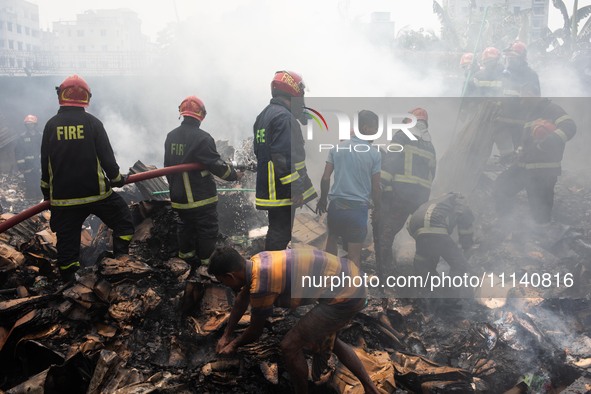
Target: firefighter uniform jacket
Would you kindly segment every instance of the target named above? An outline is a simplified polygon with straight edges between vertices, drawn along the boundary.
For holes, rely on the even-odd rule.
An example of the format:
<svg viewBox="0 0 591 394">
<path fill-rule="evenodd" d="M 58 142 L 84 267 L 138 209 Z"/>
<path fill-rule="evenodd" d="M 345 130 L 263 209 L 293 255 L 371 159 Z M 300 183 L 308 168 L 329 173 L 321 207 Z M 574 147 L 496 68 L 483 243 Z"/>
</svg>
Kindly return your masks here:
<svg viewBox="0 0 591 394">
<path fill-rule="evenodd" d="M 266 210 L 281 207 L 291 206 L 292 190 L 294 195 L 302 194 L 305 202 L 314 199 L 317 195 L 307 174 L 305 163 L 305 156 L 304 141 L 299 123 L 282 101 L 274 97 L 270 103 L 258 116 L 253 126 L 254 136 L 254 152 L 257 158 L 256 204 L 256 208 Z"/>
<path fill-rule="evenodd" d="M 484 68 L 475 73 L 472 81 L 468 86 L 469 91 L 467 92 L 467 96 L 478 97 L 499 97 L 503 96 L 503 77 L 502 70 L 498 65 L 490 68 Z"/>
<path fill-rule="evenodd" d="M 528 121 L 524 124 L 522 145 L 523 151 L 519 158 L 518 165 L 535 172 L 543 172 L 546 174 L 559 176 L 561 172 L 561 161 L 563 157 L 566 142 L 573 138 L 576 133 L 576 125 L 570 116 L 558 105 L 545 98 L 527 98 L 527 104 L 533 103 L 532 109 L 527 117 Z M 533 132 L 536 127 L 543 121 L 547 121 L 556 128 L 542 137 L 534 137 Z"/>
<path fill-rule="evenodd" d="M 41 165 L 42 169 L 41 186 L 44 191 L 44 195 L 49 196 L 52 207 L 72 206 L 91 203 L 107 198 L 112 192 L 109 180 L 120 181 L 121 175 L 108 136 L 101 121 L 80 107 L 61 106 L 56 115 L 49 120 L 45 126 L 43 133 L 41 151 Z"/>
<path fill-rule="evenodd" d="M 205 170 L 185 172 L 167 175 L 167 179 L 169 184 L 172 207 L 176 209 L 192 209 L 216 203 L 218 199 L 216 186 L 212 174 L 224 180 L 233 181 L 237 179 L 235 170 L 221 159 L 213 139 L 210 134 L 200 128 L 200 121 L 191 117 L 185 117 L 180 126 L 168 133 L 165 143 L 164 167 L 188 163 L 201 163 L 205 166 Z"/>
<path fill-rule="evenodd" d="M 392 143 L 399 144 L 404 147 L 403 151 L 398 153 L 383 153 L 382 160 L 381 182 L 383 191 L 388 192 L 393 191 L 396 198 L 400 198 L 408 202 L 416 203 L 416 207 L 429 199 L 432 183 L 435 175 L 436 167 L 436 154 L 433 144 L 420 138 L 416 141 L 411 140 L 404 132 L 399 131 L 392 137 Z"/>
<path fill-rule="evenodd" d="M 474 219 L 473 213 L 467 205 L 465 199 L 461 194 L 451 192 L 441 197 L 427 202 L 421 205 L 411 217 L 408 226 L 408 230 L 413 238 L 423 234 L 443 234 L 447 235 L 451 234 L 456 226 L 461 246 L 465 249 L 471 247 L 473 243 L 473 230 L 472 226 Z"/>
<path fill-rule="evenodd" d="M 32 131 L 27 130 L 25 133 L 23 133 L 18 141 L 15 152 L 17 161 L 17 165 L 20 171 L 24 172 L 28 172 L 36 168 L 39 172 L 41 136 L 36 130 Z"/>
<path fill-rule="evenodd" d="M 503 71 L 503 95 L 507 97 L 512 97 L 533 96 L 540 97 L 541 92 L 538 74 L 525 63 L 520 66 L 507 69 Z"/>
</svg>

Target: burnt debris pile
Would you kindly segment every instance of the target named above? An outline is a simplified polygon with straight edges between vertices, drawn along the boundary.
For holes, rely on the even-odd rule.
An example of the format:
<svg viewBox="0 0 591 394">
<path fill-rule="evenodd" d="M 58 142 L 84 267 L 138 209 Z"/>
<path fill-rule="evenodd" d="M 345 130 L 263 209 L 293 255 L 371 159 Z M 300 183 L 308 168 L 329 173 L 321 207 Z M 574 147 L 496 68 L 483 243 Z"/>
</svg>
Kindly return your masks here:
<svg viewBox="0 0 591 394">
<path fill-rule="evenodd" d="M 136 229 L 129 256 L 114 258 L 109 254 L 110 233 L 99 221 L 90 220 L 82 232 L 82 266 L 73 284 L 62 285 L 54 263 L 56 236 L 50 231 L 48 211 L 17 225 L 0 236 L 0 389 L 10 393 L 35 392 L 57 393 L 70 392 L 106 393 L 283 392 L 291 388 L 277 344 L 298 318 L 306 312 L 305 307 L 292 311 L 277 309 L 260 340 L 241 349 L 236 356 L 226 358 L 216 355 L 215 345 L 229 316 L 234 294 L 200 268 L 193 277 L 187 264 L 176 256 L 175 218 L 166 197 L 167 185 L 163 178 L 126 187 L 123 194 L 132 208 Z M 469 260 L 478 269 L 516 270 L 573 274 L 576 286 L 555 288 L 541 293 L 521 285 L 511 289 L 503 298 L 451 299 L 398 299 L 394 290 L 372 289 L 368 305 L 341 334 L 341 338 L 352 345 L 377 386 L 385 392 L 410 393 L 479 392 L 483 393 L 522 392 L 552 392 L 581 393 L 591 389 L 591 265 L 590 222 L 583 216 L 591 211 L 591 184 L 581 184 L 581 178 L 564 176 L 558 188 L 556 213 L 563 223 L 523 237 L 509 223 L 502 232 L 483 208 L 479 220 L 480 245 Z M 253 208 L 252 193 L 245 191 L 255 178 L 249 174 L 237 191 L 225 190 L 238 187 L 218 183 L 221 241 L 233 245 L 247 255 L 261 249 L 265 219 Z M 361 393 L 361 384 L 332 357 L 325 368 L 311 368 L 317 392 Z M 325 232 L 323 223 L 310 213 L 299 213 L 294 230 L 294 247 L 323 246 Z M 5 218 L 31 205 L 19 196 L 18 180 L 4 179 L 1 199 Z M 364 269 L 372 274 L 373 253 L 365 253 Z M 138 162 L 131 171 L 140 172 L 151 168 Z M 248 312 L 238 325 L 244 330 L 250 320 Z"/>
</svg>

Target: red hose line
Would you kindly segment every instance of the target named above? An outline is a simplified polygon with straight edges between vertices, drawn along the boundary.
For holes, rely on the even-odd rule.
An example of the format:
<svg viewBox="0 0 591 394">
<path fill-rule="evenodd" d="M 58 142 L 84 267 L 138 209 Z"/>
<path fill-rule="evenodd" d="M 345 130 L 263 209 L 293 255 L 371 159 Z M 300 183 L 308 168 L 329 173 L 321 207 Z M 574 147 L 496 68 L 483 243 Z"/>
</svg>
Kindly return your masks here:
<svg viewBox="0 0 591 394">
<path fill-rule="evenodd" d="M 200 170 L 205 168 L 203 164 L 199 163 L 191 163 L 187 164 L 183 164 L 151 170 L 135 174 L 129 175 L 126 181 L 126 184 L 138 182 L 170 174 L 189 171 Z M 15 215 L 0 223 L 0 234 L 17 224 L 41 212 L 50 208 L 50 201 L 43 201 Z"/>
</svg>

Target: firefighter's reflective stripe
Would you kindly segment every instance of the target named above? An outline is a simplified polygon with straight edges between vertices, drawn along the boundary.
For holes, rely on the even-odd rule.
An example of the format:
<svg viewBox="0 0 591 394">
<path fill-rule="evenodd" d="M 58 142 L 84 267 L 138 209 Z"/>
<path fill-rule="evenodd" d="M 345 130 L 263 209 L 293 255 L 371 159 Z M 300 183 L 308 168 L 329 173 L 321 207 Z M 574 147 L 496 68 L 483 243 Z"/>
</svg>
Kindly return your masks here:
<svg viewBox="0 0 591 394">
<path fill-rule="evenodd" d="M 228 165 L 226 171 L 220 178 L 225 180 L 231 173 L 231 169 Z"/>
<path fill-rule="evenodd" d="M 422 227 L 415 231 L 413 235 L 416 236 L 423 234 L 442 234 L 449 235 L 448 231 L 446 228 L 436 227 Z"/>
<path fill-rule="evenodd" d="M 275 207 L 288 206 L 292 205 L 291 198 L 277 199 L 277 194 L 275 177 L 274 166 L 273 162 L 269 161 L 267 164 L 267 169 L 268 199 L 256 197 L 255 204 L 260 207 Z"/>
<path fill-rule="evenodd" d="M 301 177 L 297 171 L 280 178 L 281 183 L 285 185 L 286 184 L 288 184 L 296 180 Z"/>
<path fill-rule="evenodd" d="M 132 237 L 133 239 L 133 234 L 130 234 L 126 235 L 121 235 L 116 237 L 120 239 L 121 239 L 125 241 L 131 241 Z"/>
<path fill-rule="evenodd" d="M 105 175 L 103 170 L 101 166 L 99 158 L 97 156 L 97 179 L 99 187 L 99 195 L 101 195 L 105 194 L 107 189 Z"/>
<path fill-rule="evenodd" d="M 462 229 L 461 230 L 458 226 L 458 235 L 472 235 L 473 233 L 473 228 L 471 227 L 466 228 Z"/>
<path fill-rule="evenodd" d="M 300 170 L 304 169 L 305 167 L 305 161 L 303 161 L 295 163 L 295 169 L 299 171 Z"/>
<path fill-rule="evenodd" d="M 180 251 L 178 253 L 178 257 L 182 259 L 188 259 L 196 256 L 196 250 L 191 250 L 191 251 L 184 253 Z"/>
<path fill-rule="evenodd" d="M 394 182 L 398 182 L 418 184 L 427 188 L 431 188 L 432 180 L 432 172 L 428 179 L 421 178 L 413 174 L 413 161 L 414 155 L 420 156 L 429 160 L 433 167 L 436 159 L 434 153 L 412 146 L 405 146 L 404 150 L 405 160 L 404 168 L 405 174 L 394 174 Z"/>
<path fill-rule="evenodd" d="M 561 163 L 559 162 L 550 162 L 546 163 L 523 163 L 525 164 L 523 166 L 527 169 L 540 169 L 557 168 L 561 168 Z"/>
<path fill-rule="evenodd" d="M 479 87 L 499 87 L 499 89 L 502 85 L 502 81 L 492 80 L 493 81 L 486 80 L 482 80 L 474 79 L 474 84 Z"/>
<path fill-rule="evenodd" d="M 306 199 L 311 197 L 316 193 L 314 188 L 312 185 L 310 188 L 306 190 L 303 194 L 303 199 L 306 200 Z"/>
<path fill-rule="evenodd" d="M 80 267 L 80 265 L 79 261 L 76 261 L 69 264 L 65 265 L 63 265 L 59 266 L 59 269 L 62 270 L 66 270 L 73 267 Z"/>
<path fill-rule="evenodd" d="M 275 201 L 276 199 L 276 189 L 275 182 L 274 165 L 272 161 L 267 162 L 268 168 L 268 174 L 269 200 L 271 201 Z"/>
<path fill-rule="evenodd" d="M 384 170 L 381 170 L 380 175 L 381 180 L 383 183 L 382 191 L 387 191 L 385 192 L 393 191 L 393 188 L 391 182 L 393 181 L 394 177 L 388 172 Z"/>
<path fill-rule="evenodd" d="M 50 200 L 52 199 L 53 193 L 53 173 L 52 169 L 51 160 L 48 160 L 48 166 L 49 182 L 50 196 Z"/>
<path fill-rule="evenodd" d="M 50 188 L 50 187 L 49 183 L 45 182 L 46 181 L 41 180 L 40 184 L 41 188 L 46 188 L 44 189 Z"/>
<path fill-rule="evenodd" d="M 72 206 L 93 203 L 102 200 L 108 197 L 112 194 L 112 190 L 110 189 L 106 193 L 96 196 L 91 196 L 82 198 L 64 199 L 59 200 L 55 199 L 51 199 L 51 206 Z"/>
<path fill-rule="evenodd" d="M 555 125 L 557 125 L 557 126 L 562 122 L 568 120 L 572 120 L 571 116 L 567 115 L 564 115 L 558 118 L 554 121 Z"/>
<path fill-rule="evenodd" d="M 194 202 L 194 200 L 188 172 L 183 172 L 182 174 L 183 184 L 185 191 L 187 199 L 187 203 L 189 204 Z"/>
<path fill-rule="evenodd" d="M 561 129 L 557 129 L 553 131 L 555 132 L 554 133 L 560 137 L 564 143 L 568 142 L 569 141 L 569 137 Z"/>
<path fill-rule="evenodd" d="M 504 88 L 503 93 L 506 96 L 513 97 L 517 97 L 521 96 L 520 92 L 516 90 L 510 89 L 505 89 Z"/>
<path fill-rule="evenodd" d="M 427 228 L 431 227 L 431 217 L 437 205 L 437 204 L 434 203 L 430 205 L 429 206 L 425 212 L 424 219 L 423 228 Z"/>
<path fill-rule="evenodd" d="M 179 209 L 189 209 L 201 207 L 210 204 L 214 203 L 218 201 L 218 197 L 217 195 L 206 199 L 197 201 L 193 201 L 186 203 L 171 203 L 172 208 Z"/>
<path fill-rule="evenodd" d="M 288 206 L 292 205 L 291 200 L 291 199 L 270 200 L 268 199 L 256 198 L 255 202 L 257 206 L 266 207 L 273 207 Z"/>
<path fill-rule="evenodd" d="M 122 175 L 119 173 L 115 178 L 110 181 L 115 182 L 119 182 L 117 181 L 121 180 Z"/>
</svg>

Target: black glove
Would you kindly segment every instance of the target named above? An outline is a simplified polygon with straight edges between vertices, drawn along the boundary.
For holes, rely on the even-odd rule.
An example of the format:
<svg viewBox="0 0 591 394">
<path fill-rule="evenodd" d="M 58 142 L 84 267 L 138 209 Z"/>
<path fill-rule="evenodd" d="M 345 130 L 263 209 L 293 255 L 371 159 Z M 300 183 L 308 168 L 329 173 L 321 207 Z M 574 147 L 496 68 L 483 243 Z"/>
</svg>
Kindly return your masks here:
<svg viewBox="0 0 591 394">
<path fill-rule="evenodd" d="M 43 196 L 44 201 L 46 201 L 50 200 L 50 189 L 48 188 L 44 188 L 42 187 L 41 189 Z"/>
<path fill-rule="evenodd" d="M 116 180 L 111 180 L 111 186 L 119 188 L 124 186 L 126 183 L 128 176 L 129 175 L 124 175 L 120 174 L 118 178 L 120 179 Z"/>
</svg>

